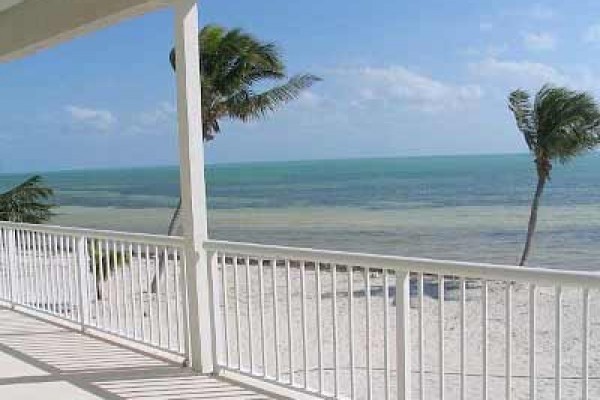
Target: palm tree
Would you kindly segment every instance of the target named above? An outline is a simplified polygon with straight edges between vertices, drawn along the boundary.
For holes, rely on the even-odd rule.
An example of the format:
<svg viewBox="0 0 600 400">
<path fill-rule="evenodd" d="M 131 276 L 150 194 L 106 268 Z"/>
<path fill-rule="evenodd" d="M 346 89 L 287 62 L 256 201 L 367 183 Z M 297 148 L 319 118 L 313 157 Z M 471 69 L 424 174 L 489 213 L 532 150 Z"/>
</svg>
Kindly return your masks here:
<svg viewBox="0 0 600 400">
<path fill-rule="evenodd" d="M 541 198 L 545 185 L 550 178 L 553 162 L 557 161 L 563 164 L 595 148 L 600 142 L 599 130 L 600 124 L 600 111 L 592 96 L 588 93 L 575 91 L 562 87 L 556 87 L 546 84 L 538 91 L 532 104 L 530 96 L 527 92 L 520 90 L 513 91 L 509 97 L 509 107 L 514 115 L 518 129 L 520 130 L 534 159 L 537 175 L 537 184 L 532 203 L 526 241 L 519 265 L 523 266 L 528 258 L 537 221 L 537 216 Z"/>
<path fill-rule="evenodd" d="M 50 210 L 55 206 L 47 201 L 53 196 L 53 190 L 43 184 L 43 180 L 41 176 L 35 175 L 20 184 L 5 192 L 0 194 L 0 220 L 25 223 L 40 224 L 49 220 L 53 214 Z"/>
<path fill-rule="evenodd" d="M 200 73 L 202 81 L 201 99 L 203 141 L 212 141 L 221 132 L 220 121 L 226 119 L 246 122 L 263 118 L 283 105 L 297 98 L 302 92 L 321 79 L 311 74 L 300 74 L 287 78 L 286 69 L 279 50 L 274 43 L 265 42 L 240 29 L 229 29 L 216 25 L 207 25 L 199 33 Z M 181 209 L 181 199 L 175 210 L 169 225 L 168 234 L 172 235 L 176 229 Z M 176 68 L 176 50 L 172 49 L 169 57 L 172 67 Z M 269 82 L 283 83 L 260 90 Z M 156 292 L 156 277 L 152 284 L 152 290 Z"/>
</svg>

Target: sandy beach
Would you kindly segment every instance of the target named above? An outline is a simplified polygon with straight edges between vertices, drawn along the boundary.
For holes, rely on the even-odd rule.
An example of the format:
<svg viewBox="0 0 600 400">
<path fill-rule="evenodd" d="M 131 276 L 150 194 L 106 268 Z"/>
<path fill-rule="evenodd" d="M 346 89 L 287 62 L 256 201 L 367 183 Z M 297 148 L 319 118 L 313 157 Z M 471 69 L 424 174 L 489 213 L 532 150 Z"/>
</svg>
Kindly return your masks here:
<svg viewBox="0 0 600 400">
<path fill-rule="evenodd" d="M 372 374 L 372 399 L 384 398 L 385 376 L 384 304 L 383 279 L 381 275 L 370 277 L 370 360 L 366 360 L 367 332 L 364 274 L 356 269 L 354 275 L 354 305 L 355 394 L 358 399 L 367 398 L 368 381 L 366 372 L 370 362 Z M 581 360 L 582 292 L 574 289 L 564 289 L 562 305 L 562 398 L 577 399 L 581 397 Z M 538 399 L 554 398 L 555 378 L 555 288 L 538 288 L 536 345 Z M 505 399 L 505 350 L 506 340 L 505 307 L 506 285 L 502 282 L 489 282 L 489 320 L 488 391 L 489 399 Z M 529 399 L 529 285 L 513 284 L 512 333 L 512 398 Z M 482 325 L 481 288 L 476 284 L 467 289 L 466 316 L 466 398 L 481 398 L 482 384 Z M 254 372 L 261 374 L 262 350 L 260 336 L 260 299 L 258 273 L 252 270 L 250 276 L 252 326 L 248 325 L 248 304 L 245 269 L 238 267 L 238 305 L 243 370 L 249 370 L 249 340 L 252 333 Z M 438 399 L 440 382 L 439 343 L 439 299 L 429 294 L 437 292 L 437 281 L 425 282 L 424 311 L 424 364 L 423 369 L 424 387 L 427 399 Z M 459 399 L 460 365 L 460 321 L 458 296 L 452 281 L 446 281 L 444 335 L 445 399 Z M 341 396 L 346 398 L 350 393 L 350 347 L 347 273 L 340 269 L 337 273 L 337 340 L 339 373 L 338 384 Z M 323 388 L 328 393 L 334 393 L 334 366 L 331 271 L 323 271 L 321 275 L 322 295 L 321 299 Z M 314 271 L 307 270 L 305 291 L 308 385 L 312 389 L 318 389 L 319 375 L 316 281 Z M 292 341 L 295 385 L 304 386 L 304 353 L 302 321 L 302 294 L 300 271 L 292 269 Z M 289 343 L 286 274 L 278 267 L 277 278 L 279 364 L 283 381 L 289 381 Z M 264 310 L 267 376 L 275 376 L 275 332 L 271 268 L 265 267 Z M 414 292 L 411 301 L 412 381 L 413 398 L 419 398 L 420 384 L 418 313 L 418 298 Z M 592 311 L 590 323 L 590 399 L 599 396 L 600 353 L 597 318 Z M 229 266 L 228 279 L 228 318 L 230 358 L 232 365 L 237 366 L 236 295 L 233 267 Z M 395 394 L 395 314 L 393 278 L 390 276 L 388 342 L 391 396 Z M 596 302 L 593 296 L 589 309 L 594 310 Z"/>
</svg>

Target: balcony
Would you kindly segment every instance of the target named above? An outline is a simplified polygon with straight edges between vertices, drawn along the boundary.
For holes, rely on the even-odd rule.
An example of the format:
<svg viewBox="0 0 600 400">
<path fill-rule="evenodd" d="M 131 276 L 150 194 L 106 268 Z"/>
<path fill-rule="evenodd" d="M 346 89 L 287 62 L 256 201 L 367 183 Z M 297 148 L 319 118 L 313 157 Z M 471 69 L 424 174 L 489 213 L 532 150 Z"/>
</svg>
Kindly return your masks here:
<svg viewBox="0 0 600 400">
<path fill-rule="evenodd" d="M 416 399 L 597 398 L 600 393 L 598 333 L 593 293 L 600 287 L 600 275 L 587 273 L 325 251 L 207 240 L 205 247 L 209 261 L 209 308 L 212 329 L 209 346 L 213 353 L 213 375 L 196 375 L 183 367 L 198 336 L 190 331 L 189 287 L 185 279 L 187 265 L 182 238 L 9 223 L 0 223 L 0 298 L 6 306 L 0 336 L 4 371 L 23 371 L 20 376 L 7 378 L 0 392 L 30 382 L 115 389 L 117 398 L 135 398 L 135 393 L 154 390 L 178 398 L 190 393 L 207 396 L 215 389 L 251 396 L 286 396 L 291 398 Z M 41 371 L 43 377 L 29 375 L 30 368 Z M 151 283 L 155 275 L 160 276 L 154 292 Z M 99 398 L 115 398 L 102 393 Z"/>
</svg>

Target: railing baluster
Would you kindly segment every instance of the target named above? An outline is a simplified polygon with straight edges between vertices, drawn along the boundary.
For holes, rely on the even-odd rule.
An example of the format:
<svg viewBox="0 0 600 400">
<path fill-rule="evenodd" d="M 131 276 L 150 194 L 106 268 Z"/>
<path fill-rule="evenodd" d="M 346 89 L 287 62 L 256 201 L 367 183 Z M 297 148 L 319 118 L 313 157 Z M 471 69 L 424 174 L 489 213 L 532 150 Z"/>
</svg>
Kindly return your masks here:
<svg viewBox="0 0 600 400">
<path fill-rule="evenodd" d="M 158 246 L 154 246 L 154 275 L 156 279 L 156 287 L 157 319 L 157 326 L 158 346 L 161 346 L 163 342 L 163 336 L 162 332 L 163 324 L 161 300 L 161 280 L 159 268 L 159 250 Z"/>
<path fill-rule="evenodd" d="M 301 297 L 301 316 L 302 334 L 303 342 L 302 340 L 303 358 L 303 374 L 304 378 L 303 382 L 303 386 L 306 390 L 309 388 L 308 381 L 308 347 L 307 338 L 308 334 L 307 330 L 306 317 L 307 312 L 306 309 L 306 280 L 305 265 L 305 261 L 302 261 L 300 265 L 300 269 Z"/>
<path fill-rule="evenodd" d="M 124 271 L 119 262 L 117 248 L 117 243 L 114 239 L 112 242 L 112 257 L 113 273 L 113 277 L 115 284 L 115 304 L 117 307 L 116 311 L 117 319 L 117 333 L 123 333 L 122 324 L 124 321 L 121 315 L 121 300 L 121 296 L 122 296 L 121 292 L 123 284 L 119 278 L 119 274 L 120 274 Z M 158 344 L 160 347 L 160 338 Z"/>
<path fill-rule="evenodd" d="M 347 265 L 348 273 L 348 302 L 349 324 L 349 328 L 350 336 L 349 341 L 350 363 L 350 396 L 353 400 L 355 397 L 355 352 L 354 348 L 355 344 L 354 331 L 354 276 L 353 265 Z"/>
<path fill-rule="evenodd" d="M 119 244 L 119 253 L 118 257 L 120 258 L 119 263 L 119 267 L 121 279 L 121 287 L 123 302 L 123 306 L 124 322 L 125 330 L 124 335 L 128 336 L 131 329 L 131 315 L 128 314 L 128 305 L 129 301 L 132 297 L 127 297 L 127 289 L 126 264 L 130 263 L 126 258 L 124 243 L 122 240 Z"/>
<path fill-rule="evenodd" d="M 383 285 L 384 314 L 384 383 L 384 388 L 385 400 L 390 400 L 390 380 L 389 339 L 389 293 L 388 272 L 386 269 L 382 269 Z"/>
<path fill-rule="evenodd" d="M 131 313 L 133 321 L 133 328 L 132 337 L 137 340 L 138 334 L 137 324 L 140 319 L 136 310 L 136 300 L 134 284 L 134 271 L 133 264 L 134 260 L 133 253 L 133 245 L 130 241 L 128 244 L 128 259 L 129 273 L 130 291 Z"/>
<path fill-rule="evenodd" d="M 317 328 L 317 342 L 318 364 L 318 392 L 323 395 L 324 391 L 324 382 L 323 359 L 323 349 L 322 320 L 322 309 L 321 311 L 322 303 L 321 298 L 322 294 L 320 266 L 320 263 L 316 263 L 315 268 L 316 296 L 316 306 Z"/>
<path fill-rule="evenodd" d="M 46 301 L 48 311 L 53 313 L 52 300 L 52 289 L 51 282 L 52 276 L 50 267 L 48 262 L 47 239 L 48 234 L 42 232 L 42 240 L 43 268 L 45 271 L 45 279 L 46 293 L 47 303 Z"/>
<path fill-rule="evenodd" d="M 61 260 L 63 276 L 63 282 L 64 310 L 65 318 L 71 319 L 73 313 L 70 292 L 71 283 L 70 274 L 70 264 L 68 258 L 69 257 L 67 248 L 68 244 L 67 238 L 65 235 L 61 235 L 60 249 L 61 255 Z"/>
<path fill-rule="evenodd" d="M 397 381 L 398 400 L 411 400 L 411 381 L 410 328 L 410 272 L 397 270 L 396 273 L 396 321 Z"/>
<path fill-rule="evenodd" d="M 334 395 L 339 398 L 339 361 L 338 346 L 339 340 L 337 308 L 337 264 L 333 263 L 331 267 L 332 283 L 332 311 L 333 327 L 332 325 L 333 333 L 333 348 L 334 370 Z"/>
<path fill-rule="evenodd" d="M 509 400 L 512 398 L 512 285 L 510 281 L 506 281 L 506 286 L 505 311 L 506 327 L 505 331 L 506 337 L 505 336 L 506 343 L 505 345 L 506 349 L 505 370 L 506 380 L 505 391 L 506 399 Z"/>
<path fill-rule="evenodd" d="M 152 292 L 151 278 L 150 269 L 151 271 L 150 262 L 150 252 L 149 245 L 145 245 L 145 265 L 147 293 L 148 301 L 147 299 L 148 307 L 148 320 L 149 340 L 152 344 L 154 341 L 154 319 L 153 302 L 153 298 L 154 294 Z M 185 355 L 188 356 L 188 354 Z"/>
<path fill-rule="evenodd" d="M 87 323 L 86 319 L 89 308 L 88 295 L 87 297 L 88 288 L 86 276 L 88 271 L 85 244 L 85 237 L 80 237 L 76 239 L 76 248 L 75 246 L 77 260 L 76 267 L 77 284 L 78 290 L 77 289 L 79 308 L 78 316 L 81 330 L 83 331 Z"/>
<path fill-rule="evenodd" d="M 7 229 L 3 232 L 5 233 L 6 241 L 8 248 L 7 255 L 8 269 L 9 291 L 9 297 L 12 307 L 14 307 L 16 300 L 17 283 L 15 275 L 16 254 L 15 237 L 15 231 L 11 229 Z"/>
<path fill-rule="evenodd" d="M 249 258 L 245 257 L 244 261 L 246 269 L 246 286 L 247 308 L 247 314 L 249 341 L 249 355 L 250 373 L 254 375 L 254 345 L 252 321 L 252 306 L 251 271 Z"/>
<path fill-rule="evenodd" d="M 261 358 L 262 366 L 262 378 L 267 377 L 267 362 L 268 362 L 266 350 L 265 332 L 265 318 L 264 295 L 264 261 L 261 257 L 258 260 L 259 284 L 259 296 L 260 318 L 261 345 L 262 354 Z"/>
<path fill-rule="evenodd" d="M 102 248 L 102 242 L 99 238 L 97 242 L 98 260 L 100 283 L 100 293 L 102 297 L 102 328 L 106 330 L 110 323 L 110 319 L 108 318 L 107 305 L 107 295 L 104 290 L 107 289 L 106 283 L 108 279 L 107 267 L 104 262 L 104 258 Z"/>
<path fill-rule="evenodd" d="M 286 269 L 286 282 L 287 306 L 288 328 L 288 343 L 289 361 L 290 381 L 290 385 L 295 386 L 294 371 L 294 349 L 293 330 L 294 330 L 292 322 L 292 298 L 291 271 L 290 260 L 286 259 L 285 263 Z"/>
<path fill-rule="evenodd" d="M 237 351 L 238 369 L 243 370 L 242 360 L 241 339 L 240 319 L 239 298 L 239 290 L 238 267 L 238 257 L 232 257 L 234 274 L 235 305 L 235 321 L 237 340 Z"/>
<path fill-rule="evenodd" d="M 364 267 L 365 291 L 365 296 L 366 318 L 366 353 L 367 375 L 367 399 L 372 399 L 373 395 L 372 390 L 372 373 L 371 340 L 371 295 L 370 274 L 370 270 L 368 267 Z"/>
<path fill-rule="evenodd" d="M 142 340 L 146 341 L 146 334 L 144 324 L 146 317 L 144 309 L 144 290 L 142 272 L 142 246 L 138 243 L 136 247 L 137 262 L 138 276 L 138 286 L 140 293 L 139 299 L 140 301 L 139 315 L 140 317 L 140 335 Z M 177 258 L 175 258 L 176 267 L 177 269 Z M 180 284 L 177 284 L 178 289 Z M 181 347 L 179 350 L 182 351 Z M 179 299 L 179 296 L 176 297 Z M 177 255 L 174 256 L 177 257 Z"/>
<path fill-rule="evenodd" d="M 25 276 L 24 276 L 26 291 L 26 301 L 30 304 L 34 302 L 34 295 L 38 292 L 34 289 L 36 281 L 33 277 L 34 277 L 34 269 L 33 265 L 34 255 L 30 253 L 32 253 L 32 234 L 28 231 L 24 231 L 26 238 L 24 252 L 24 256 L 26 268 L 24 268 Z M 32 305 L 36 308 L 36 303 Z"/>
<path fill-rule="evenodd" d="M 275 343 L 274 347 L 275 355 L 275 360 L 276 378 L 277 382 L 281 382 L 281 373 L 279 351 L 280 346 L 279 335 L 279 327 L 278 304 L 277 275 L 277 259 L 272 259 L 272 274 L 273 296 L 273 310 L 274 319 L 273 323 L 274 327 L 274 339 Z"/>
<path fill-rule="evenodd" d="M 107 283 L 108 293 L 109 324 L 106 328 L 110 331 L 114 331 L 114 326 L 115 320 L 113 302 L 114 304 L 113 292 L 114 278 L 114 270 L 111 265 L 112 264 L 111 259 L 109 245 L 109 241 L 104 239 L 104 252 L 105 256 L 104 259 L 106 267 L 105 267 Z"/>
<path fill-rule="evenodd" d="M 440 387 L 439 385 L 440 392 L 439 396 L 440 400 L 444 400 L 445 392 L 445 322 L 444 304 L 445 296 L 445 279 L 444 275 L 439 275 L 438 278 L 439 322 L 439 361 L 440 365 L 439 372 Z"/>
<path fill-rule="evenodd" d="M 562 394 L 562 350 L 561 346 L 562 336 L 562 286 L 556 286 L 555 307 L 555 325 L 556 329 L 555 346 L 555 396 L 556 400 L 561 400 Z"/>
<path fill-rule="evenodd" d="M 172 322 L 171 309 L 170 305 L 171 295 L 169 287 L 170 274 L 169 263 L 168 248 L 165 246 L 163 249 L 163 256 L 165 265 L 164 272 L 165 291 L 166 299 L 166 308 L 167 330 L 167 348 L 172 349 L 172 337 L 171 332 Z M 212 270 L 213 266 L 213 260 L 209 258 L 210 263 L 209 266 Z M 216 349 L 213 345 L 213 350 Z M 212 271 L 211 274 L 212 277 Z M 213 359 L 216 360 L 216 358 Z"/>
<path fill-rule="evenodd" d="M 39 284 L 38 288 L 40 299 L 38 306 L 42 311 L 47 311 L 47 289 L 46 285 L 47 283 L 45 275 L 45 270 L 43 264 L 42 243 L 42 233 L 34 232 L 34 251 L 36 263 L 36 270 Z"/>
<path fill-rule="evenodd" d="M 229 329 L 228 318 L 229 311 L 228 298 L 228 291 L 227 274 L 226 261 L 225 254 L 221 254 L 222 276 L 222 290 L 224 309 L 224 331 L 225 353 L 225 363 L 227 367 L 231 367 L 230 358 Z"/>
<path fill-rule="evenodd" d="M 583 292 L 582 331 L 582 400 L 588 400 L 589 392 L 589 343 L 589 306 L 590 296 L 589 289 L 585 288 Z"/>
<path fill-rule="evenodd" d="M 424 321 L 424 275 L 421 271 L 418 275 L 418 295 L 419 299 L 418 308 L 418 319 L 419 341 L 419 395 L 420 400 L 425 400 L 425 370 L 424 343 L 425 338 Z"/>
<path fill-rule="evenodd" d="M 482 400 L 488 400 L 488 281 L 484 279 L 482 287 L 482 365 L 483 376 L 482 379 Z"/>
<path fill-rule="evenodd" d="M 32 301 L 33 283 L 33 279 L 30 279 L 31 271 L 32 271 L 29 250 L 31 244 L 31 240 L 28 231 L 23 231 L 23 244 L 22 248 L 23 250 L 23 264 L 22 268 L 23 272 L 24 302 L 30 305 Z"/>
<path fill-rule="evenodd" d="M 21 298 L 22 303 L 29 303 L 30 299 L 30 281 L 26 278 L 29 273 L 29 261 L 27 251 L 27 246 L 28 238 L 26 233 L 24 230 L 20 230 L 19 234 L 20 238 L 19 249 L 18 253 L 20 257 L 19 265 L 21 286 Z"/>
<path fill-rule="evenodd" d="M 219 302 L 218 285 L 218 252 L 209 251 L 207 254 L 209 287 L 210 305 L 210 315 L 211 323 L 214 328 L 214 331 L 211 338 L 212 344 L 213 374 L 218 375 L 220 371 L 219 353 L 219 349 L 222 348 L 222 344 L 220 332 L 222 331 L 222 323 L 218 306 Z M 165 277 L 167 278 L 166 282 L 168 282 L 169 275 L 165 267 Z"/>
<path fill-rule="evenodd" d="M 466 366 L 466 282 L 464 277 L 461 277 L 459 282 L 460 288 L 460 384 L 460 400 L 466 400 L 466 373 L 467 375 Z"/>
<path fill-rule="evenodd" d="M 99 315 L 100 317 L 99 308 L 99 297 L 97 287 L 98 289 L 98 272 L 97 257 L 95 239 L 90 239 L 89 245 L 91 248 L 91 260 L 92 266 L 93 284 L 93 288 L 95 308 L 95 327 L 98 327 L 99 323 Z"/>
<path fill-rule="evenodd" d="M 58 301 L 61 301 L 59 314 L 63 317 L 67 316 L 65 308 L 65 284 L 64 269 L 61 252 L 62 248 L 60 245 L 60 236 L 58 235 L 54 237 L 54 251 L 56 254 L 56 275 L 57 283 L 56 287 L 58 295 Z"/>
<path fill-rule="evenodd" d="M 173 264 L 173 281 L 175 293 L 175 306 L 176 334 L 176 340 L 177 342 L 176 349 L 181 352 L 183 351 L 181 345 L 182 337 L 181 339 L 180 312 L 180 307 L 179 305 L 181 300 L 180 295 L 180 290 L 179 288 L 180 284 L 178 278 L 179 274 L 178 255 L 177 248 L 172 248 Z M 218 275 L 215 270 L 214 280 L 216 281 Z M 213 261 L 218 265 L 218 257 Z M 214 357 L 214 361 L 217 362 L 218 358 Z M 221 333 L 219 332 L 215 330 L 216 335 Z M 141 328 L 143 336 L 143 323 Z M 215 309 L 215 313 L 219 311 L 219 309 Z M 216 301 L 215 305 L 219 303 Z M 217 268 L 217 265 L 214 266 Z M 167 277 L 168 280 L 168 274 Z"/>
</svg>

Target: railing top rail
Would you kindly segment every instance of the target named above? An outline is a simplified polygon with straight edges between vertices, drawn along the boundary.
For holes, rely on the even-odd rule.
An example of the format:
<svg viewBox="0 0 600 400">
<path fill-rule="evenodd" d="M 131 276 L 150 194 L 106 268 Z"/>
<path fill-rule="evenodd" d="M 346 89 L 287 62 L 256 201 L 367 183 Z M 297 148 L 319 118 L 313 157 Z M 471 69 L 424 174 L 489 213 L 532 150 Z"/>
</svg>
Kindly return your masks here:
<svg viewBox="0 0 600 400">
<path fill-rule="evenodd" d="M 534 284 L 557 286 L 571 286 L 600 289 L 600 274 L 592 272 L 586 272 L 554 269 L 523 267 L 483 263 L 465 262 L 408 257 L 394 256 L 303 248 L 212 240 L 207 240 L 204 247 L 208 251 L 219 251 L 233 254 L 269 258 L 280 258 L 355 266 L 444 275 L 478 279 L 524 282 Z"/>
<path fill-rule="evenodd" d="M 86 237 L 98 239 L 123 241 L 165 246 L 182 247 L 184 243 L 183 237 L 137 233 L 133 233 L 105 230 L 98 230 L 82 228 L 65 227 L 50 225 L 18 223 L 14 222 L 0 221 L 0 228 L 13 229 L 18 229 L 43 233 L 73 236 L 80 237 Z"/>
</svg>

